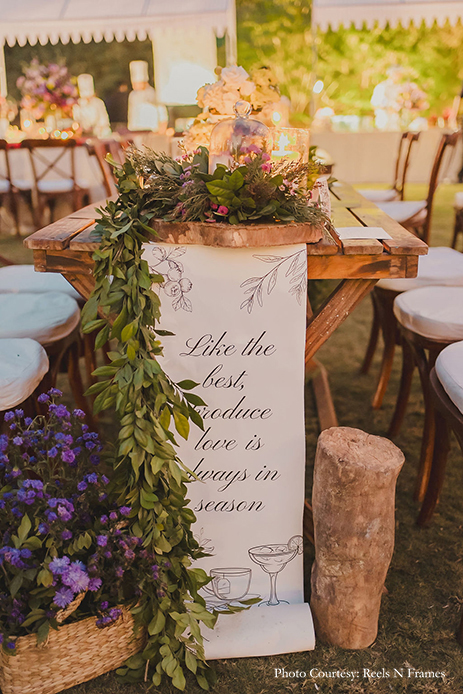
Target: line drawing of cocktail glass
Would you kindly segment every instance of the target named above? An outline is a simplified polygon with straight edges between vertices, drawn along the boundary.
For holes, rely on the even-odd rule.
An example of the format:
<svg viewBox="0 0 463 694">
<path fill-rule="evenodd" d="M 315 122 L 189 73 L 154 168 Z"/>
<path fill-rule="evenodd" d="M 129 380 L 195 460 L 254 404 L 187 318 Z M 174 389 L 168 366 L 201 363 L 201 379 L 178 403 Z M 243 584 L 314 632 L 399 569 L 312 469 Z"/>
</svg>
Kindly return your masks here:
<svg viewBox="0 0 463 694">
<path fill-rule="evenodd" d="M 271 544 L 256 546 L 249 549 L 248 552 L 251 559 L 262 568 L 264 572 L 268 573 L 270 578 L 270 595 L 268 601 L 262 601 L 259 605 L 275 606 L 283 603 L 289 605 L 288 601 L 278 599 L 276 587 L 278 575 L 285 567 L 297 554 L 301 554 L 303 550 L 303 540 L 302 536 L 294 536 L 289 540 L 287 544 Z"/>
</svg>

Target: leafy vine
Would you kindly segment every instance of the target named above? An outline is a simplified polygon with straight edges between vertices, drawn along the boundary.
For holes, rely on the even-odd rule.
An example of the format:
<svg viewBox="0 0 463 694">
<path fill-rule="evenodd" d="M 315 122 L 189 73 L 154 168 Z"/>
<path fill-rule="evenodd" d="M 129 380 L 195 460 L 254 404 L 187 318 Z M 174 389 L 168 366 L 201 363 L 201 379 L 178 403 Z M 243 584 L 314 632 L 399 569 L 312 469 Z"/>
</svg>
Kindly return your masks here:
<svg viewBox="0 0 463 694">
<path fill-rule="evenodd" d="M 200 625 L 214 626 L 216 616 L 208 611 L 198 590 L 210 580 L 203 570 L 191 567 L 192 561 L 205 555 L 190 529 L 196 518 L 187 505 L 187 470 L 177 456 L 175 435 L 170 428 L 172 422 L 177 434 L 186 439 L 191 421 L 202 428 L 202 421 L 193 406 L 204 404 L 197 394 L 189 392 L 196 384 L 188 379 L 175 385 L 163 371 L 157 358 L 162 352 L 160 337 L 169 333 L 155 329 L 160 316 L 160 299 L 152 289 L 153 283 L 162 284 L 166 279 L 162 274 L 152 274 L 142 255 L 147 232 L 154 234 L 148 224 L 154 213 L 145 210 L 146 201 L 138 177 L 131 163 L 117 169 L 119 198 L 102 209 L 95 231 L 101 239 L 100 248 L 94 253 L 96 286 L 82 313 L 84 332 L 97 331 L 96 348 L 101 348 L 110 338 L 118 344 L 109 354 L 110 364 L 96 368 L 94 375 L 103 379 L 91 386 L 88 393 L 96 396 L 94 404 L 95 413 L 113 407 L 120 420 L 112 482 L 122 502 L 132 508 L 130 518 L 132 531 L 155 556 L 157 564 L 163 566 L 164 583 L 146 582 L 143 586 L 142 597 L 133 612 L 137 623 L 148 630 L 148 642 L 143 652 L 133 657 L 117 672 L 130 682 L 146 678 L 148 671 L 153 684 L 158 686 L 166 675 L 179 690 L 185 689 L 185 668 L 195 674 L 198 684 L 206 691 L 214 680 L 214 672 L 205 661 Z"/>
</svg>

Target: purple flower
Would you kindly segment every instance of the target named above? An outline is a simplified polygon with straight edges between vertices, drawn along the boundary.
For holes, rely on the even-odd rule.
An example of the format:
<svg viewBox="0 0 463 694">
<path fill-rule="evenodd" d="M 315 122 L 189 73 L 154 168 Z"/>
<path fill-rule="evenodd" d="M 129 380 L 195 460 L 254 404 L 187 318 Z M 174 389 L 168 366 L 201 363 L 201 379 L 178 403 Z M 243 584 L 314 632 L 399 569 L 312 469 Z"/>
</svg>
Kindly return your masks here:
<svg viewBox="0 0 463 694">
<path fill-rule="evenodd" d="M 71 450 L 67 449 L 62 452 L 62 453 L 61 457 L 63 461 L 67 463 L 70 463 L 74 462 L 75 458 L 75 453 Z"/>
<path fill-rule="evenodd" d="M 59 405 L 58 405 L 54 411 L 54 414 L 59 418 L 66 418 L 70 416 L 70 415 L 69 411 L 65 405 L 61 404 Z"/>
<path fill-rule="evenodd" d="M 15 410 L 15 415 L 20 418 L 24 416 L 24 410 L 20 408 L 19 408 Z"/>
<path fill-rule="evenodd" d="M 7 644 L 7 648 L 11 650 L 14 650 L 15 648 L 15 642 L 11 641 L 10 640 Z"/>
<path fill-rule="evenodd" d="M 96 445 L 93 441 L 89 440 L 90 441 L 86 441 L 85 446 L 88 450 L 93 450 L 96 446 Z"/>
<path fill-rule="evenodd" d="M 38 530 L 39 534 L 43 535 L 47 534 L 49 529 L 46 523 L 40 523 L 38 527 Z"/>
<path fill-rule="evenodd" d="M 48 452 L 48 456 L 51 458 L 55 458 L 57 456 L 58 452 L 58 451 L 57 447 L 53 446 Z"/>
<path fill-rule="evenodd" d="M 93 484 L 97 484 L 98 482 L 98 477 L 96 473 L 91 473 L 87 475 L 86 474 L 85 480 L 89 483 Z"/>
<path fill-rule="evenodd" d="M 21 446 L 23 443 L 23 438 L 19 436 L 17 436 L 13 438 L 13 443 L 17 446 Z"/>
<path fill-rule="evenodd" d="M 130 515 L 132 509 L 131 508 L 131 507 L 124 506 L 119 509 L 119 510 L 122 515 L 126 517 Z"/>
<path fill-rule="evenodd" d="M 116 576 L 121 577 L 124 575 L 124 571 L 122 567 L 121 566 L 117 566 L 115 571 L 116 575 Z"/>
<path fill-rule="evenodd" d="M 30 549 L 26 548 L 20 550 L 20 556 L 23 558 L 30 558 L 32 555 L 32 553 Z"/>
<path fill-rule="evenodd" d="M 116 512 L 112 511 L 109 516 L 110 520 L 114 521 L 117 520 L 118 516 Z"/>
<path fill-rule="evenodd" d="M 37 399 L 39 403 L 45 403 L 49 402 L 50 399 L 48 395 L 44 393 L 43 393 L 39 395 Z"/>
<path fill-rule="evenodd" d="M 48 392 L 48 396 L 49 395 L 53 397 L 62 397 L 63 393 L 59 389 L 55 388 L 51 388 Z"/>
<path fill-rule="evenodd" d="M 8 422 L 14 419 L 15 416 L 13 411 L 9 411 L 5 413 L 4 417 L 4 421 L 7 422 Z"/>
<path fill-rule="evenodd" d="M 95 592 L 98 591 L 102 584 L 102 580 L 99 578 L 93 578 L 89 580 L 88 588 L 91 592 Z"/>
<path fill-rule="evenodd" d="M 102 483 L 106 485 L 109 484 L 109 479 L 104 475 L 101 476 Z"/>
<path fill-rule="evenodd" d="M 100 604 L 100 609 L 104 611 L 104 610 L 108 609 L 109 605 L 110 604 L 106 601 L 102 601 Z"/>
<path fill-rule="evenodd" d="M 71 531 L 66 529 L 61 534 L 62 539 L 65 540 L 69 540 L 71 539 L 73 535 Z"/>
<path fill-rule="evenodd" d="M 85 412 L 82 410 L 78 408 L 77 408 L 73 410 L 73 415 L 81 419 L 85 418 Z"/>
<path fill-rule="evenodd" d="M 72 513 L 69 512 L 63 505 L 59 505 L 57 510 L 59 515 L 60 519 L 66 522 L 72 519 Z"/>
<path fill-rule="evenodd" d="M 97 539 L 97 545 L 101 547 L 105 547 L 107 545 L 108 537 L 107 535 L 98 535 L 96 539 Z"/>
<path fill-rule="evenodd" d="M 108 521 L 108 516 L 106 515 L 102 515 L 100 518 L 100 520 L 101 524 L 105 525 Z"/>
<path fill-rule="evenodd" d="M 159 566 L 155 564 L 151 566 L 151 570 L 153 579 L 156 580 L 159 578 Z"/>
<path fill-rule="evenodd" d="M 62 582 L 71 588 L 74 593 L 78 593 L 88 589 L 89 583 L 89 577 L 81 562 L 73 562 L 62 575 Z"/>
<path fill-rule="evenodd" d="M 131 561 L 132 560 L 135 558 L 135 554 L 132 549 L 127 549 L 124 554 L 124 555 L 127 559 Z"/>
<path fill-rule="evenodd" d="M 109 551 L 108 551 L 104 552 L 104 554 L 105 558 L 110 559 L 112 558 L 112 553 Z"/>
<path fill-rule="evenodd" d="M 61 575 L 66 570 L 70 563 L 69 557 L 65 556 L 60 558 L 58 557 L 55 558 L 49 563 L 48 568 L 54 575 Z"/>
<path fill-rule="evenodd" d="M 57 520 L 58 516 L 52 511 L 46 510 L 45 513 L 47 516 L 49 522 L 51 523 Z"/>
<path fill-rule="evenodd" d="M 26 417 L 25 420 L 25 424 L 26 426 L 30 426 L 31 425 L 33 421 L 32 418 L 28 417 Z"/>
<path fill-rule="evenodd" d="M 98 455 L 94 454 L 92 454 L 89 459 L 91 464 L 97 466 L 95 465 L 99 465 L 100 461 L 100 457 Z"/>
<path fill-rule="evenodd" d="M 78 483 L 77 487 L 78 491 L 82 492 L 86 490 L 88 486 L 86 482 L 84 481 L 82 481 Z"/>
<path fill-rule="evenodd" d="M 53 600 L 54 604 L 61 608 L 64 608 L 71 603 L 74 597 L 72 590 L 65 588 L 60 588 L 56 593 Z"/>
</svg>

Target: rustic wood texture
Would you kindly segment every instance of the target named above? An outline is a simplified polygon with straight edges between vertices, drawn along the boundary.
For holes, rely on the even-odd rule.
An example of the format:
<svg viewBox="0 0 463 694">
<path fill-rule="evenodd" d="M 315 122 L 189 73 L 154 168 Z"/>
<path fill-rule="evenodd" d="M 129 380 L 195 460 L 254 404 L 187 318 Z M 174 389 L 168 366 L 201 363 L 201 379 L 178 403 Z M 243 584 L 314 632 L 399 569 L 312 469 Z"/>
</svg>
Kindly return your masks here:
<svg viewBox="0 0 463 694">
<path fill-rule="evenodd" d="M 321 640 L 340 647 L 350 649 L 365 649 L 373 643 L 377 635 L 379 612 L 384 583 L 394 548 L 395 504 L 395 490 L 396 480 L 404 461 L 404 454 L 387 439 L 369 435 L 362 431 L 345 427 L 327 429 L 320 435 L 315 460 L 312 503 L 316 560 L 312 568 L 312 586 L 311 605 L 317 637 Z"/>
<path fill-rule="evenodd" d="M 24 244 L 27 248 L 33 249 L 56 250 L 62 250 L 68 247 L 72 237 L 82 231 L 88 226 L 92 225 L 94 221 L 93 218 L 87 221 L 70 217 L 66 217 L 51 224 L 36 232 L 25 239 Z"/>
<path fill-rule="evenodd" d="M 186 245 L 190 244 L 233 248 L 261 247 L 287 245 L 302 243 L 316 243 L 322 239 L 323 235 L 322 227 L 308 224 L 297 223 L 279 224 L 261 224 L 235 225 L 214 223 L 190 222 L 167 222 L 157 219 L 152 219 L 151 224 L 157 235 L 157 240 L 168 243 Z"/>
</svg>

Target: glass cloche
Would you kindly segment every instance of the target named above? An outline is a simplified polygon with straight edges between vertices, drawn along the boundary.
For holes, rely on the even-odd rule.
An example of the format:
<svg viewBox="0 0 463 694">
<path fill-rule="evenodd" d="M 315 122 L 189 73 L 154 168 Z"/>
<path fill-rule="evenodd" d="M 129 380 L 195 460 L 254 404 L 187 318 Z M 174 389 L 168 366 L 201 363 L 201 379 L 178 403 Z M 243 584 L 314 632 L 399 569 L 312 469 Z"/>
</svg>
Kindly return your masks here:
<svg viewBox="0 0 463 694">
<path fill-rule="evenodd" d="M 235 162 L 239 164 L 252 152 L 267 151 L 271 149 L 271 140 L 269 128 L 259 121 L 249 118 L 251 111 L 251 105 L 245 101 L 237 101 L 234 107 L 236 117 L 227 119 L 220 122 L 213 128 L 211 135 L 209 158 L 209 173 L 213 173 L 216 168 L 217 164 L 223 164 L 228 167 Z"/>
</svg>

